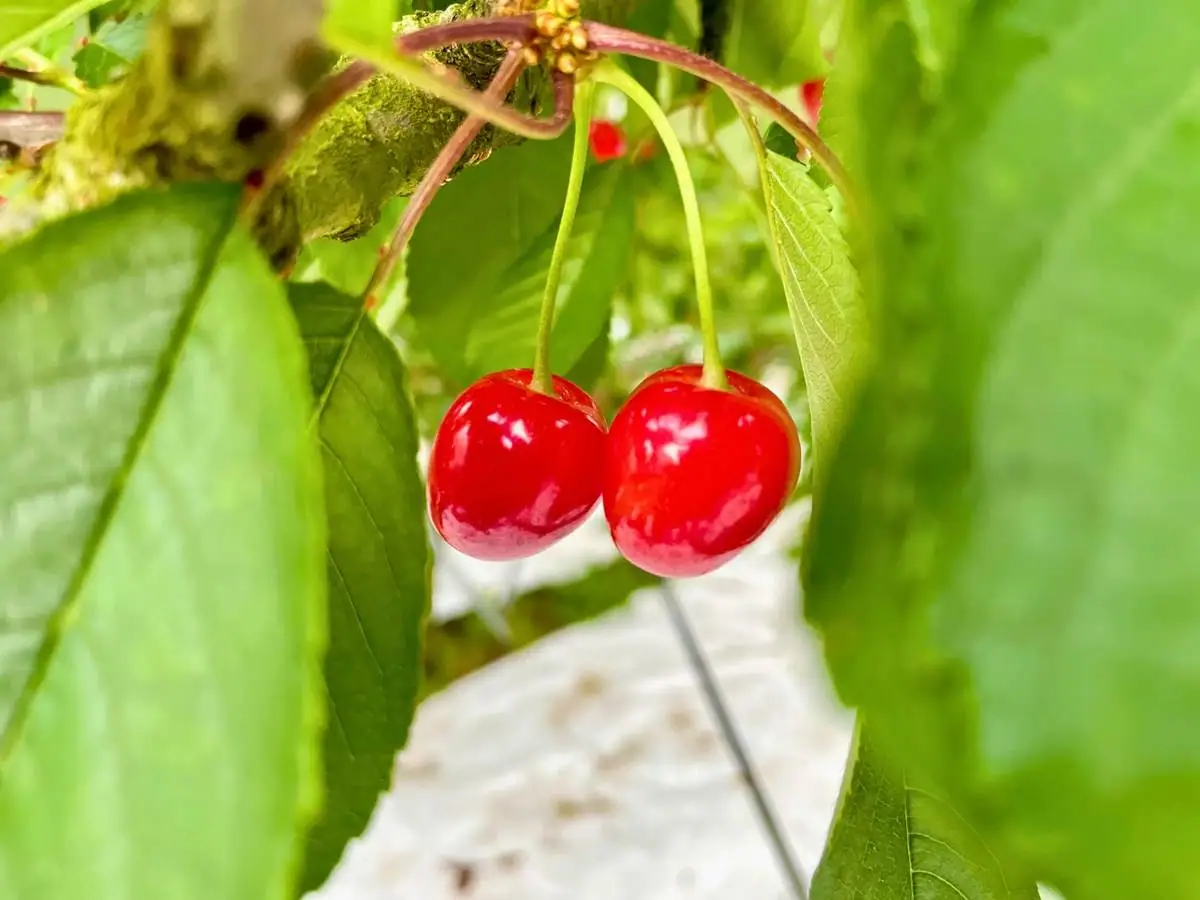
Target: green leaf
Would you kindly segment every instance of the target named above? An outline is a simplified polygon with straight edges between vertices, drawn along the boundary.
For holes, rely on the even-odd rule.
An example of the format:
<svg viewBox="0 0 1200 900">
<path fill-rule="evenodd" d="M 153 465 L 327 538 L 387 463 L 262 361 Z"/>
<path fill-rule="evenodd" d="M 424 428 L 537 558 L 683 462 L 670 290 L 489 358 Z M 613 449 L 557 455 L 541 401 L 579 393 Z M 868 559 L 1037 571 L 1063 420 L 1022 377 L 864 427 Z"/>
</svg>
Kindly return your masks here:
<svg viewBox="0 0 1200 900">
<path fill-rule="evenodd" d="M 554 141 L 533 141 L 495 151 L 485 164 L 466 169 L 440 191 L 413 235 L 408 267 L 411 314 L 417 319 L 433 316 L 447 309 L 461 310 L 465 321 L 471 308 L 491 302 L 484 293 L 560 216 L 570 163 L 570 141 L 564 138 Z"/>
<path fill-rule="evenodd" d="M 806 165 L 768 151 L 763 165 L 763 186 L 768 208 L 768 218 L 804 373 L 813 431 L 814 459 L 820 461 L 831 453 L 867 352 L 867 325 L 856 274 L 848 255 L 847 245 L 832 214 L 829 196 L 811 180 Z"/>
<path fill-rule="evenodd" d="M 906 0 L 908 19 L 917 41 L 917 57 L 925 68 L 936 74 L 940 74 L 952 58 L 957 48 L 961 33 L 973 5 L 973 0 Z"/>
<path fill-rule="evenodd" d="M 1039 900 L 1036 884 L 1004 870 L 999 860 L 964 819 L 936 795 L 913 784 L 893 766 L 861 726 L 856 731 L 846 778 L 827 845 L 813 879 L 811 900 Z"/>
<path fill-rule="evenodd" d="M 238 202 L 236 189 L 195 185 L 126 196 L 111 205 L 55 222 L 0 257 L 0 644 L 0 896 L 33 900 L 103 900 L 134 897 L 257 900 L 290 891 L 302 833 L 318 802 L 319 661 L 325 632 L 323 534 L 319 461 L 308 432 L 310 406 L 302 348 L 281 288 L 245 234 L 231 231 Z"/>
<path fill-rule="evenodd" d="M 78 50 L 73 57 L 76 69 L 76 75 L 91 87 L 101 87 L 127 71 L 129 67 L 145 50 L 150 15 L 128 15 L 120 20 L 106 20 L 95 32 L 87 44 Z"/>
<path fill-rule="evenodd" d="M 922 96 L 913 38 L 895 1 L 864 8 L 846 34 L 859 44 L 851 58 L 871 61 L 854 98 L 856 178 L 868 193 L 874 246 L 870 306 L 877 311 L 878 351 L 816 504 L 807 567 L 806 613 L 819 630 L 841 696 L 861 709 L 892 756 L 921 774 L 982 832 L 1071 899 L 1200 897 L 1200 873 L 1189 854 L 1199 844 L 1200 709 L 1200 559 L 1192 538 L 1199 493 L 1200 328 L 1196 328 L 1200 189 L 1200 23 L 1185 0 L 1148 5 L 1016 1 L 977 5 L 940 94 Z M 1113 66 L 1113 59 L 1154 60 L 1145 66 Z"/>
<path fill-rule="evenodd" d="M 15 50 L 32 45 L 48 33 L 68 25 L 101 4 L 104 0 L 15 0 L 4 7 L 0 19 L 0 61 Z"/>
<path fill-rule="evenodd" d="M 567 159 L 532 142 L 516 149 L 538 148 L 538 152 L 503 159 L 500 151 L 487 164 L 463 174 L 445 193 L 478 174 L 460 193 L 438 199 L 416 233 L 409 262 L 410 311 L 422 341 L 445 372 L 459 387 L 494 369 L 531 365 L 540 305 L 565 189 Z M 556 372 L 568 371 L 607 326 L 613 294 L 624 274 L 632 237 L 634 196 L 621 165 L 593 168 L 587 177 L 564 271 L 552 341 L 552 359 Z M 479 235 L 479 219 L 488 222 L 486 236 L 465 248 L 462 235 Z M 463 264 L 463 253 L 469 254 L 470 265 Z M 563 182 L 558 181 L 560 163 Z"/>
<path fill-rule="evenodd" d="M 323 27 L 326 33 L 335 33 L 372 45 L 384 45 L 392 36 L 392 26 L 399 18 L 397 0 L 326 0 Z"/>
<path fill-rule="evenodd" d="M 670 26 L 673 7 L 671 0 L 651 0 L 651 2 L 640 2 L 634 8 L 627 25 L 629 29 L 643 35 L 660 38 L 665 37 Z M 626 57 L 621 60 L 635 78 L 651 93 L 656 93 L 658 85 L 660 66 L 655 61 Z"/>
<path fill-rule="evenodd" d="M 612 299 L 626 272 L 634 227 L 634 196 L 624 176 L 627 170 L 622 166 L 595 167 L 584 188 L 563 267 L 552 334 L 551 360 L 556 371 L 566 372 L 579 361 L 599 335 L 607 331 L 612 309 Z M 496 283 L 489 304 L 475 311 L 475 317 L 465 336 L 465 359 L 471 379 L 499 369 L 531 365 L 535 350 L 536 330 L 558 226 L 556 221 Z"/>
<path fill-rule="evenodd" d="M 305 245 L 304 252 L 313 264 L 303 277 L 304 281 L 325 280 L 340 292 L 356 296 L 361 296 L 379 259 L 380 250 L 386 246 L 407 202 L 407 198 L 397 198 L 383 205 L 379 222 L 366 234 L 349 241 L 344 241 L 333 238 L 320 238 Z M 386 297 L 389 287 L 398 281 L 402 273 L 397 272 L 381 293 Z"/>
<path fill-rule="evenodd" d="M 359 299 L 342 294 L 325 284 L 292 284 L 289 292 L 309 354 L 316 408 L 315 423 L 324 457 L 329 542 L 328 557 L 330 640 L 325 670 L 328 690 L 328 727 L 325 739 L 326 801 L 324 812 L 310 833 L 303 890 L 317 888 L 336 864 L 347 841 L 362 833 L 381 793 L 387 789 L 396 753 L 407 741 L 421 670 L 421 637 L 430 597 L 430 555 L 426 533 L 425 491 L 417 463 L 418 438 L 405 370 L 393 343 L 376 329 Z"/>
<path fill-rule="evenodd" d="M 128 66 L 128 62 L 99 43 L 89 43 L 78 51 L 73 58 L 75 65 L 75 74 L 91 88 L 97 88 L 109 83 L 124 72 Z"/>
<path fill-rule="evenodd" d="M 728 0 L 731 6 L 728 16 L 728 29 L 724 38 L 723 63 L 736 72 L 766 88 L 793 86 L 824 74 L 829 67 L 822 54 L 820 39 L 820 23 L 811 20 L 807 0 Z"/>
</svg>

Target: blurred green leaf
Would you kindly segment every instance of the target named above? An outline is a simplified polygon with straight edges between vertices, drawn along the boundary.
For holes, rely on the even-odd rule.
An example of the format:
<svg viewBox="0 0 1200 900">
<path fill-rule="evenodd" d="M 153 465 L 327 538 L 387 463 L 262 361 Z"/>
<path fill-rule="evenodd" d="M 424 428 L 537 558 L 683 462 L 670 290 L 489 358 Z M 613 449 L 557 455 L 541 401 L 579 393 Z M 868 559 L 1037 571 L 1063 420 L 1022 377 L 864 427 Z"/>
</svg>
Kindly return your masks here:
<svg viewBox="0 0 1200 900">
<path fill-rule="evenodd" d="M 973 6 L 973 0 L 906 0 L 908 18 L 917 41 L 917 57 L 929 71 L 940 74 L 951 60 L 957 48 L 960 35 Z"/>
<path fill-rule="evenodd" d="M 796 160 L 799 152 L 797 141 L 784 129 L 776 123 L 772 122 L 769 126 L 764 136 L 764 142 L 767 150 L 778 155 L 790 160 Z"/>
<path fill-rule="evenodd" d="M 51 33 L 61 29 L 65 37 L 64 45 L 69 45 L 73 38 L 69 26 L 91 9 L 101 4 L 102 0 L 14 0 L 0 10 L 0 61 L 16 50 L 33 45 L 51 34 L 54 46 L 38 46 L 38 51 L 51 58 L 55 57 L 59 38 Z"/>
<path fill-rule="evenodd" d="M 634 224 L 634 196 L 625 177 L 627 169 L 619 165 L 593 167 L 585 184 L 564 264 L 553 326 L 551 360 L 556 371 L 564 372 L 573 367 L 592 343 L 608 327 L 613 296 L 625 274 Z M 502 274 L 488 293 L 489 302 L 475 309 L 468 329 L 444 333 L 446 346 L 463 351 L 468 381 L 494 370 L 532 365 L 538 321 L 558 226 L 556 221 L 534 242 L 517 262 Z"/>
<path fill-rule="evenodd" d="M 603 376 L 609 365 L 611 346 L 609 323 L 607 319 L 605 325 L 566 373 L 567 378 L 587 391 L 591 392 Z"/>
<path fill-rule="evenodd" d="M 816 503 L 807 567 L 806 613 L 819 630 L 841 696 L 859 707 L 897 762 L 917 770 L 998 848 L 1001 842 L 1036 875 L 1073 899 L 1200 897 L 1200 871 L 1189 859 L 1200 838 L 1195 798 L 1200 795 L 1200 621 L 1200 559 L 1192 527 L 1199 502 L 1200 329 L 1196 328 L 1200 189 L 1200 21 L 1186 0 L 1136 6 L 1117 2 L 1049 4 L 1033 0 L 977 5 L 942 91 L 928 94 L 902 1 L 863 6 L 845 30 L 856 60 L 870 61 L 854 96 L 856 173 L 872 214 L 871 310 L 878 310 L 878 350 Z"/>
<path fill-rule="evenodd" d="M 666 36 L 670 26 L 673 3 L 669 0 L 642 0 L 634 8 L 627 25 L 629 29 L 643 35 L 661 38 Z M 658 78 L 660 68 L 657 62 L 627 56 L 622 61 L 634 77 L 652 94 L 657 94 Z"/>
<path fill-rule="evenodd" d="M 831 454 L 867 348 L 867 324 L 862 305 L 857 276 L 849 258 L 846 243 L 832 214 L 829 196 L 810 179 L 806 165 L 767 151 L 763 176 L 770 227 L 802 363 L 813 430 L 814 457 L 820 464 L 823 454 Z"/>
<path fill-rule="evenodd" d="M 125 13 L 122 18 L 106 20 L 96 28 L 87 44 L 80 48 L 73 57 L 77 76 L 91 87 L 99 87 L 110 82 L 127 71 L 128 67 L 144 52 L 150 19 L 149 14 Z"/>
<path fill-rule="evenodd" d="M 92 8 L 88 15 L 88 26 L 92 34 L 96 34 L 105 24 L 119 22 L 132 17 L 144 17 L 154 12 L 158 5 L 158 0 L 107 0 Z"/>
<path fill-rule="evenodd" d="M 317 805 L 319 663 L 325 632 L 323 524 L 319 462 L 308 432 L 309 400 L 301 344 L 281 288 L 245 234 L 233 231 L 239 193 L 232 187 L 192 186 L 128 195 L 111 205 L 54 222 L 0 256 L 0 645 L 0 896 L 30 900 L 122 900 L 129 897 L 258 899 L 283 896 L 291 888 L 302 831 Z"/>
<path fill-rule="evenodd" d="M 490 300 L 481 292 L 530 247 L 560 215 L 570 162 L 570 140 L 564 138 L 554 141 L 533 141 L 495 151 L 486 163 L 465 169 L 441 190 L 413 235 L 409 265 L 411 308 L 414 316 L 432 315 L 441 307 L 469 308 L 471 304 L 485 304 Z"/>
<path fill-rule="evenodd" d="M 370 45 L 383 45 L 392 37 L 392 25 L 403 15 L 412 11 L 411 0 L 328 0 L 325 4 L 325 16 L 323 27 L 327 33 L 336 33 Z M 400 6 L 406 8 L 400 13 Z"/>
<path fill-rule="evenodd" d="M 329 709 L 325 740 L 326 804 L 310 833 L 302 890 L 314 889 L 324 881 L 340 857 L 347 840 L 362 833 L 381 793 L 388 788 L 395 755 L 407 740 L 421 671 L 421 637 L 429 602 L 430 557 L 426 534 L 425 490 L 417 464 L 417 435 L 404 367 L 393 343 L 376 329 L 357 296 L 342 295 L 327 284 L 291 284 L 288 289 L 309 355 L 317 430 L 325 464 L 325 495 L 328 518 L 329 646 L 325 667 Z"/>
<path fill-rule="evenodd" d="M 129 62 L 99 43 L 89 43 L 78 51 L 74 56 L 75 74 L 91 88 L 97 88 L 109 83 L 126 70 Z"/>
<path fill-rule="evenodd" d="M 555 225 L 561 212 L 570 160 L 570 139 L 546 142 L 534 141 L 496 151 L 486 163 L 465 170 L 441 191 L 413 235 L 408 265 L 409 313 L 425 346 L 452 379 L 463 385 L 470 380 L 465 337 L 477 324 L 477 317 L 495 303 L 502 277 Z"/>
<path fill-rule="evenodd" d="M 835 820 L 820 862 L 813 876 L 811 900 L 1039 900 L 1037 885 L 1002 868 L 999 860 L 965 820 L 936 795 L 913 785 L 884 758 L 880 749 L 860 727 L 856 732 Z"/>
<path fill-rule="evenodd" d="M 796 85 L 806 80 L 823 75 L 829 69 L 821 50 L 819 23 L 811 19 L 807 0 L 727 0 L 730 8 L 728 12 L 728 29 L 725 36 L 723 59 L 726 66 L 763 87 L 772 89 Z"/>
<path fill-rule="evenodd" d="M 382 248 L 386 246 L 407 202 L 407 198 L 395 198 L 382 206 L 380 221 L 366 234 L 349 241 L 344 241 L 331 238 L 321 238 L 305 244 L 304 253 L 309 265 L 297 280 L 310 281 L 324 280 L 341 292 L 355 296 L 361 296 L 379 259 Z M 382 293 L 386 297 L 389 288 L 403 279 L 402 263 Z"/>
</svg>

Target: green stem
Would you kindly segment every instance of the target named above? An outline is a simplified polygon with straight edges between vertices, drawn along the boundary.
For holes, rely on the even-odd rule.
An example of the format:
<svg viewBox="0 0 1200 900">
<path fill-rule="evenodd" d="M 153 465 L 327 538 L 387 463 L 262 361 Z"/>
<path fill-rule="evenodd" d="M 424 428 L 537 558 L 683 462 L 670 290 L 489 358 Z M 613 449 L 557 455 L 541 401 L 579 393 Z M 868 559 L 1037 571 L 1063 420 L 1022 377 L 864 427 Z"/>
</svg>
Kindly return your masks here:
<svg viewBox="0 0 1200 900">
<path fill-rule="evenodd" d="M 537 333 L 532 385 L 534 389 L 551 396 L 554 392 L 550 359 L 550 346 L 555 310 L 567 249 L 581 194 L 589 144 L 589 130 L 593 106 L 594 84 L 588 80 L 583 80 L 576 87 L 577 95 L 574 105 L 574 120 L 575 128 L 570 172 L 563 210 L 553 250 L 544 292 Z"/>
<path fill-rule="evenodd" d="M 593 76 L 596 80 L 621 90 L 647 115 L 663 143 L 672 164 L 682 197 L 695 276 L 697 296 L 704 352 L 704 367 L 702 383 L 715 389 L 725 389 L 728 385 L 724 367 L 721 361 L 714 312 L 714 305 L 699 205 L 695 186 L 683 148 L 666 115 L 651 94 L 635 79 L 611 63 L 606 62 L 597 66 Z"/>
<path fill-rule="evenodd" d="M 29 68 L 42 84 L 66 90 L 78 96 L 86 96 L 89 92 L 87 85 L 80 79 L 59 66 L 51 60 L 31 49 L 22 49 L 13 52 L 13 58 Z"/>
</svg>

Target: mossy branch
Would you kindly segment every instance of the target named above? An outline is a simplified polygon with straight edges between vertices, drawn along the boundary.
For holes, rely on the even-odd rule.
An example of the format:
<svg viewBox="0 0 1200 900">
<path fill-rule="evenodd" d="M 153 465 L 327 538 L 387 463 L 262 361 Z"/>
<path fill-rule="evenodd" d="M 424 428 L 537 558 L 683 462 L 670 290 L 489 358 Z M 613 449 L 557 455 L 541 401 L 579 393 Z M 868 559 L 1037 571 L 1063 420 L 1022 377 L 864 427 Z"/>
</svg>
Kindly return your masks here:
<svg viewBox="0 0 1200 900">
<path fill-rule="evenodd" d="M 308 95 L 323 76 L 350 61 L 334 59 L 318 42 L 321 0 L 163 0 L 152 26 L 145 54 L 124 79 L 77 101 L 68 114 L 63 137 L 44 156 L 27 196 L 0 212 L 0 242 L 38 222 L 103 202 L 128 189 L 192 180 L 240 183 L 267 166 L 283 147 Z M 371 229 L 389 198 L 409 194 L 465 116 L 461 111 L 391 75 L 377 73 L 321 120 L 291 156 L 283 175 L 260 204 L 256 231 L 264 250 L 278 268 L 286 268 L 305 241 L 325 235 L 349 240 Z M 475 89 L 487 87 L 506 52 L 498 42 L 437 49 L 431 56 L 454 69 Z M 508 100 L 517 110 L 534 114 L 553 105 L 549 75 L 537 69 L 527 71 Z M 397 26 L 402 33 L 431 24 L 494 14 L 495 0 L 462 0 L 443 11 L 409 16 Z M 487 125 L 468 149 L 462 165 L 479 162 L 495 148 L 520 139 Z M 637 0 L 591 0 L 590 9 L 610 22 L 624 19 Z"/>
</svg>

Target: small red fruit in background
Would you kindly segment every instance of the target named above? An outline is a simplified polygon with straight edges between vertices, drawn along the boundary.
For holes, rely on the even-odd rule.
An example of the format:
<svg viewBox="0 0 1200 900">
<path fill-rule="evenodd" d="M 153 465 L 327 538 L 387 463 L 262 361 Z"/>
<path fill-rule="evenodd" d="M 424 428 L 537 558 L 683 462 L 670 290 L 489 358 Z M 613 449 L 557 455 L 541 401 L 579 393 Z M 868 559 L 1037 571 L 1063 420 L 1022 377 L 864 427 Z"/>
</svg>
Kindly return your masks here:
<svg viewBox="0 0 1200 900">
<path fill-rule="evenodd" d="M 658 149 L 658 143 L 651 137 L 646 137 L 633 147 L 633 158 L 635 162 L 640 163 L 648 161 L 657 155 Z"/>
<path fill-rule="evenodd" d="M 758 537 L 783 509 L 797 481 L 802 457 L 798 432 L 784 403 L 765 386 L 739 373 L 728 371 L 729 391 L 702 386 L 702 366 L 684 365 L 656 372 L 642 382 L 613 420 L 609 433 L 604 480 L 603 504 L 613 539 L 624 557 L 640 568 L 663 577 L 692 577 L 717 569 Z"/>
<path fill-rule="evenodd" d="M 803 83 L 800 88 L 800 98 L 804 106 L 806 117 L 810 125 L 815 128 L 818 124 L 823 98 L 823 94 L 825 83 L 825 79 L 817 79 Z"/>
<path fill-rule="evenodd" d="M 430 516 L 437 531 L 455 549 L 481 560 L 511 560 L 536 554 L 575 530 L 597 504 L 601 490 L 605 437 L 605 423 L 593 399 L 579 387 L 560 377 L 553 377 L 554 397 L 531 388 L 532 369 L 514 369 L 491 374 L 470 385 L 452 404 L 436 432 L 429 463 L 428 482 Z"/>
<path fill-rule="evenodd" d="M 628 148 L 625 134 L 623 130 L 618 124 L 605 120 L 593 120 L 589 128 L 589 140 L 592 153 L 595 159 L 601 163 L 622 157 L 626 154 Z"/>
</svg>

